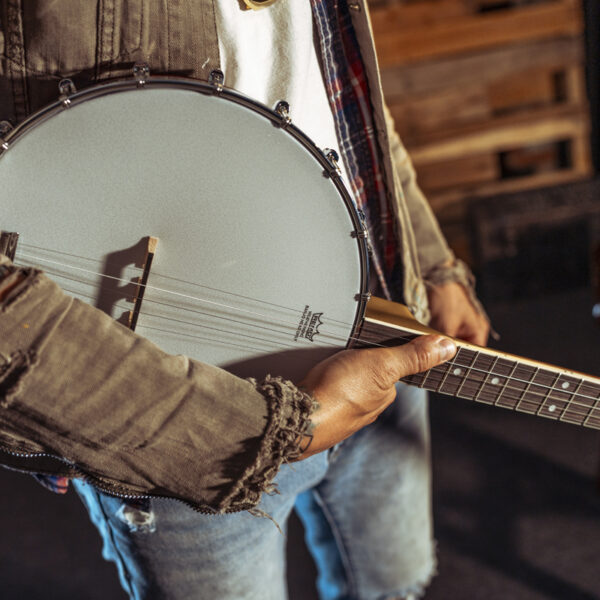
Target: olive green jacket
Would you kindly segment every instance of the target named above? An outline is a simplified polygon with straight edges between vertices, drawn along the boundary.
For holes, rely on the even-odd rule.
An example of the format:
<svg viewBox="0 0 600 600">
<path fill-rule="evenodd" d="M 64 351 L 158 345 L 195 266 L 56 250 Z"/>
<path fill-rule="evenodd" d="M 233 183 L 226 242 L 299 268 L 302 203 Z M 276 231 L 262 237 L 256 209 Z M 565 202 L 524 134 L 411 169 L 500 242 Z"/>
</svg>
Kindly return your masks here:
<svg viewBox="0 0 600 600">
<path fill-rule="evenodd" d="M 223 371 L 180 357 L 168 356 L 98 312 L 68 297 L 41 274 L 27 271 L 27 278 L 0 311 L 0 349 L 4 362 L 0 368 L 0 462 L 22 469 L 82 476 L 113 493 L 179 496 L 197 507 L 219 512 L 253 506 L 281 463 L 297 454 L 297 441 L 307 426 L 312 400 L 290 384 L 275 378 L 261 383 L 243 381 Z M 79 0 L 0 0 L 0 118 L 15 124 L 58 97 L 58 81 L 69 76 L 79 89 L 108 79 L 131 76 L 133 64 L 139 60 L 151 64 L 153 74 L 167 73 L 206 80 L 211 70 L 219 68 L 219 50 L 212 0 L 99 0 L 90 3 Z M 368 12 L 364 0 L 352 2 L 352 17 L 366 69 L 386 186 L 395 213 L 397 232 L 403 259 L 403 299 L 418 319 L 428 320 L 426 283 L 454 279 L 468 285 L 465 269 L 450 266 L 454 259 L 416 182 L 413 168 L 385 109 Z M 94 344 L 82 345 L 81 340 L 94 338 Z M 63 457 L 61 462 L 42 455 Z"/>
</svg>

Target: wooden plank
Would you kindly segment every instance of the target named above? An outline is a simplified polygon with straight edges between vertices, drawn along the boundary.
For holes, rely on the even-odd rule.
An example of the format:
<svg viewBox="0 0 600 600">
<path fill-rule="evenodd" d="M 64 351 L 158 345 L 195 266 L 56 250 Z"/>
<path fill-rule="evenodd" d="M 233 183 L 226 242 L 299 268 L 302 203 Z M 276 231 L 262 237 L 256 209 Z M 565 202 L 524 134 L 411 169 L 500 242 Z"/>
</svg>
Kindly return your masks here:
<svg viewBox="0 0 600 600">
<path fill-rule="evenodd" d="M 463 203 L 466 198 L 477 196 L 485 197 L 501 193 L 513 192 L 563 184 L 588 178 L 592 174 L 590 170 L 582 170 L 578 168 L 573 168 L 522 178 L 518 178 L 501 180 L 487 184 L 461 189 L 455 189 L 432 194 L 428 196 L 429 203 L 437 216 L 450 205 Z"/>
<path fill-rule="evenodd" d="M 573 38 L 559 38 L 515 45 L 487 51 L 471 55 L 450 57 L 416 64 L 395 66 L 382 71 L 382 81 L 386 97 L 390 102 L 396 97 L 404 98 L 409 95 L 428 94 L 451 86 L 458 87 L 471 84 L 475 81 L 483 84 L 497 81 L 509 76 L 516 71 L 558 69 L 583 62 L 584 57 L 582 40 Z"/>
<path fill-rule="evenodd" d="M 542 110 L 525 112 L 518 115 L 495 119 L 489 124 L 475 127 L 470 131 L 459 131 L 446 139 L 433 141 L 423 145 L 410 147 L 409 151 L 414 164 L 420 164 L 452 159 L 480 152 L 500 151 L 523 146 L 525 142 L 532 145 L 547 142 L 568 139 L 587 134 L 589 127 L 588 120 L 581 112 L 580 107 L 558 106 Z"/>
<path fill-rule="evenodd" d="M 523 7 L 518 9 L 465 16 L 438 23 L 433 23 L 422 28 L 404 28 L 398 14 L 388 9 L 380 9 L 388 16 L 382 15 L 376 20 L 386 24 L 375 31 L 375 40 L 381 67 L 400 64 L 405 64 L 442 55 L 457 54 L 484 50 L 503 45 L 563 36 L 578 36 L 583 33 L 582 10 L 580 3 L 573 0 L 558 0 L 555 2 Z"/>
<path fill-rule="evenodd" d="M 549 141 L 559 141 L 573 137 L 588 129 L 578 114 L 576 117 L 566 117 L 545 121 L 521 124 L 497 130 L 489 130 L 481 133 L 428 146 L 412 149 L 410 153 L 415 165 L 437 161 L 447 160 L 453 157 L 458 157 L 483 152 L 506 150 L 521 145 L 525 139 L 533 144 Z"/>
<path fill-rule="evenodd" d="M 579 102 L 587 104 L 586 77 L 584 67 L 582 63 L 578 63 L 568 67 L 566 70 L 565 83 L 566 88 L 565 95 L 568 100 L 574 103 Z"/>
<path fill-rule="evenodd" d="M 399 27 L 405 27 L 408 23 L 412 26 L 429 26 L 441 23 L 447 23 L 451 20 L 467 16 L 478 16 L 483 13 L 492 12 L 499 12 L 506 13 L 522 9 L 525 3 L 521 2 L 519 6 L 515 5 L 498 8 L 498 2 L 485 2 L 485 0 L 386 0 L 375 3 L 369 0 L 370 13 L 372 25 L 374 31 L 387 33 L 397 31 Z M 535 0 L 525 4 L 549 4 L 564 0 Z M 491 4 L 496 4 L 496 10 L 491 11 Z"/>
<path fill-rule="evenodd" d="M 556 81 L 556 74 L 554 69 L 547 70 L 531 69 L 524 71 L 517 71 L 511 76 L 493 83 L 488 87 L 489 101 L 491 110 L 496 113 L 505 113 L 529 107 L 534 107 L 552 104 L 558 100 Z"/>
<path fill-rule="evenodd" d="M 580 172 L 591 173 L 593 169 L 591 155 L 590 139 L 588 135 L 584 135 L 576 137 L 572 141 L 570 150 L 571 152 L 572 167 Z"/>
<path fill-rule="evenodd" d="M 534 70 L 516 74 L 487 87 L 472 82 L 466 86 L 454 86 L 440 90 L 433 94 L 412 96 L 402 101 L 392 98 L 388 103 L 399 133 L 405 144 L 409 146 L 418 146 L 478 131 L 483 128 L 498 127 L 514 124 L 513 116 L 522 111 L 528 111 L 521 120 L 544 118 L 554 115 L 560 116 L 575 110 L 582 113 L 586 111 L 585 93 L 583 89 L 582 68 L 578 64 L 560 72 Z M 557 84 L 558 79 L 573 80 L 573 83 Z M 572 99 L 580 103 L 574 106 L 564 103 Z M 554 112 L 539 112 L 547 108 Z M 561 87 L 569 88 L 562 92 Z"/>
<path fill-rule="evenodd" d="M 404 143 L 409 145 L 420 143 L 424 136 L 432 132 L 460 127 L 467 124 L 476 123 L 489 119 L 491 115 L 488 99 L 488 93 L 485 86 L 472 82 L 469 86 L 451 87 L 430 95 L 411 97 L 404 101 L 396 102 L 389 105 L 390 110 L 395 119 L 396 127 Z"/>
<path fill-rule="evenodd" d="M 380 3 L 379 7 L 370 2 L 372 26 L 374 31 L 386 31 L 390 24 L 390 18 L 395 27 L 401 24 L 402 28 L 413 27 L 424 27 L 434 23 L 469 14 L 473 12 L 468 3 L 461 0 L 431 0 L 425 1 L 402 3 Z"/>
<path fill-rule="evenodd" d="M 490 182 L 498 179 L 500 175 L 500 170 L 498 158 L 495 154 L 480 154 L 478 155 L 421 166 L 418 171 L 418 181 L 420 186 L 427 195 L 434 191 Z"/>
<path fill-rule="evenodd" d="M 564 168 L 565 164 L 561 166 L 562 158 L 560 145 L 555 142 L 533 146 L 527 146 L 506 152 L 502 156 L 502 170 L 503 178 L 531 176 L 543 172 L 555 171 Z"/>
</svg>

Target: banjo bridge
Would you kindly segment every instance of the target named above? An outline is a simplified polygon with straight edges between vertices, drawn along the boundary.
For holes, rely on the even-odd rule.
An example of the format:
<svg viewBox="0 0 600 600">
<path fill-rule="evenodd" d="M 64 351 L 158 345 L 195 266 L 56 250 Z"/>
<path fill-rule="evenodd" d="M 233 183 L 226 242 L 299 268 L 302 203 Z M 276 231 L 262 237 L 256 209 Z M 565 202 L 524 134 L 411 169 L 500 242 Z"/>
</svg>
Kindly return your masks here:
<svg viewBox="0 0 600 600">
<path fill-rule="evenodd" d="M 158 237 L 148 236 L 147 241 L 146 254 L 144 262 L 142 275 L 138 278 L 137 291 L 134 301 L 134 307 L 129 313 L 127 326 L 133 331 L 135 330 L 140 312 L 152 263 L 158 243 Z"/>
<path fill-rule="evenodd" d="M 11 232 L 0 230 L 0 254 L 4 254 L 12 261 L 14 261 L 19 235 L 17 232 Z"/>
</svg>

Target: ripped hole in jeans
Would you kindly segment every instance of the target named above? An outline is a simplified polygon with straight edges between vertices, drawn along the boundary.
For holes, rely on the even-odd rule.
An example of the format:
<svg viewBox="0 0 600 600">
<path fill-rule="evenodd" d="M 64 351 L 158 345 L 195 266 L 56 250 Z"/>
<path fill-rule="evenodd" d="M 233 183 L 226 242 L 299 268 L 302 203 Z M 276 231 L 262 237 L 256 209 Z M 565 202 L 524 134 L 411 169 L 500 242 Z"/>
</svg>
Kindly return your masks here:
<svg viewBox="0 0 600 600">
<path fill-rule="evenodd" d="M 124 502 L 120 507 L 115 514 L 120 521 L 126 524 L 131 532 L 146 533 L 152 533 L 156 531 L 156 519 L 154 511 L 150 508 L 150 502 L 143 500 L 139 502 Z"/>
</svg>

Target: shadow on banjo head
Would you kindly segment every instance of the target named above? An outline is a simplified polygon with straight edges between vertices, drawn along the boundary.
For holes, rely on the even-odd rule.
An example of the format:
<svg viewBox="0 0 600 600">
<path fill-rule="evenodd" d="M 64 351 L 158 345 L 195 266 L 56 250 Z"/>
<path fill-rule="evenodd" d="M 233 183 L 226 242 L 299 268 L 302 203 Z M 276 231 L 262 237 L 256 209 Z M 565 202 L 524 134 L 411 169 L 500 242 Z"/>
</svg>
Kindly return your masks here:
<svg viewBox="0 0 600 600">
<path fill-rule="evenodd" d="M 95 306 L 107 314 L 114 317 L 115 306 L 118 300 L 131 300 L 135 297 L 138 281 L 132 280 L 123 285 L 123 280 L 127 267 L 134 266 L 142 268 L 146 259 L 148 242 L 146 238 L 141 238 L 135 245 L 105 255 L 101 273 L 104 277 L 95 302 Z M 122 322 L 120 317 L 118 322 Z"/>
<path fill-rule="evenodd" d="M 0 175 L 2 229 L 20 234 L 15 257 L 17 265 L 42 267 L 67 293 L 104 311 L 169 353 L 186 355 L 245 376 L 263 377 L 267 372 L 298 380 L 316 363 L 346 344 L 360 321 L 368 285 L 366 231 L 340 176 L 333 155 L 320 149 L 291 122 L 283 104 L 275 111 L 235 92 L 204 82 L 148 76 L 142 89 L 135 78 L 107 83 L 78 92 L 70 91 L 13 130 L 5 139 L 10 148 L 1 152 Z M 328 317 L 316 339 L 296 335 L 308 313 Z"/>
<path fill-rule="evenodd" d="M 262 379 L 268 374 L 281 376 L 298 383 L 313 366 L 338 351 L 343 349 L 343 346 L 335 347 L 329 347 L 301 348 L 265 354 L 247 360 L 220 365 L 224 369 L 240 377 L 251 377 Z"/>
</svg>

